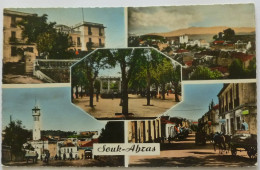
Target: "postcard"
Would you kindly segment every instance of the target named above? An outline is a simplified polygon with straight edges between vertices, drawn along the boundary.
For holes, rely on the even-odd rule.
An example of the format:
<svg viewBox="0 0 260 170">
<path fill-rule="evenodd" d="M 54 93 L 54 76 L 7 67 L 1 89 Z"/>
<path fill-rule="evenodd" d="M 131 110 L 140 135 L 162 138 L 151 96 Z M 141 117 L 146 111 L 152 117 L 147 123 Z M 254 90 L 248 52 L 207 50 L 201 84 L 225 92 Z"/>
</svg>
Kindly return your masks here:
<svg viewBox="0 0 260 170">
<path fill-rule="evenodd" d="M 257 167 L 257 120 L 256 35 L 255 4 L 234 4 L 194 5 L 186 6 L 155 6 L 104 8 L 7 8 L 3 9 L 2 108 L 2 156 L 1 162 L 4 167 L 74 167 L 160 167 L 174 168 L 179 167 Z"/>
</svg>

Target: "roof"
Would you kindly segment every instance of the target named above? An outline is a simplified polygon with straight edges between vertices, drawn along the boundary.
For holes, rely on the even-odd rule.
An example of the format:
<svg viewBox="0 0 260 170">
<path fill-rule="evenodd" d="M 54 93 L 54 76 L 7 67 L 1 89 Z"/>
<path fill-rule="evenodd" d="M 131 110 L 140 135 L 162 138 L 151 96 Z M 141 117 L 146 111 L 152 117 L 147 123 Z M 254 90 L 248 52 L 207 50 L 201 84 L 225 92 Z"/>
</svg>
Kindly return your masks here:
<svg viewBox="0 0 260 170">
<path fill-rule="evenodd" d="M 215 44 L 222 44 L 226 41 L 221 40 L 217 40 L 217 41 L 212 42 Z"/>
<path fill-rule="evenodd" d="M 219 108 L 219 104 L 215 104 L 217 105 L 213 106 L 213 110 L 214 108 L 215 110 Z"/>
<path fill-rule="evenodd" d="M 88 141 L 79 147 L 93 147 L 93 143 L 98 143 L 98 139 L 93 139 L 90 141 Z"/>
<path fill-rule="evenodd" d="M 214 67 L 210 68 L 213 72 L 213 70 L 217 70 L 221 72 L 222 73 L 227 73 L 228 71 L 228 67 L 224 67 L 220 66 L 218 67 Z"/>
<path fill-rule="evenodd" d="M 91 26 L 95 27 L 106 28 L 103 24 L 96 23 L 88 22 L 83 21 L 83 22 L 77 24 L 72 28 L 76 28 L 82 26 Z"/>
<path fill-rule="evenodd" d="M 217 96 L 220 96 L 223 91 L 228 87 L 229 83 L 225 83 L 224 85 L 223 83 L 223 87 L 220 91 Z"/>
<path fill-rule="evenodd" d="M 175 52 L 178 53 L 190 52 L 188 50 L 184 49 L 179 49 Z"/>
<path fill-rule="evenodd" d="M 240 52 L 235 52 L 237 53 L 232 53 L 231 56 L 232 57 L 239 59 L 244 62 L 248 60 L 251 60 L 252 59 L 254 55 L 250 55 Z"/>
<path fill-rule="evenodd" d="M 176 124 L 166 119 L 162 118 L 161 121 L 162 124 Z"/>
<path fill-rule="evenodd" d="M 8 15 L 23 16 L 37 16 L 37 14 L 28 13 L 15 11 L 10 10 L 6 9 L 4 9 L 4 15 Z"/>
<path fill-rule="evenodd" d="M 72 143 L 67 143 L 63 145 L 61 146 L 63 147 L 74 147 L 76 146 Z"/>
</svg>

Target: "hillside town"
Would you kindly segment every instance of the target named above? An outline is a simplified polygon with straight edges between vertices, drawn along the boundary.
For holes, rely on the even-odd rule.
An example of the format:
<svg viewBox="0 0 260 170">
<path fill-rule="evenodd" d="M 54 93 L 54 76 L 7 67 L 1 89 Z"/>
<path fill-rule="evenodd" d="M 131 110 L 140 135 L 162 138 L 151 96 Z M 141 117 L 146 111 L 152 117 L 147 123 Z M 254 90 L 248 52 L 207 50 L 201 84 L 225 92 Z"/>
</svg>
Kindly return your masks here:
<svg viewBox="0 0 260 170">
<path fill-rule="evenodd" d="M 198 35 L 186 34 L 175 36 L 155 34 L 137 35 L 129 34 L 128 40 L 128 44 L 130 47 L 139 46 L 143 47 L 146 46 L 152 46 L 163 52 L 183 65 L 183 80 L 225 79 L 244 78 L 256 78 L 256 71 L 255 67 L 256 63 L 255 44 L 255 32 L 243 33 L 245 34 L 240 33 L 236 34 L 232 28 L 227 28 L 221 32 L 216 32 L 216 35 L 203 35 L 205 34 Z M 235 70 L 241 72 L 240 76 L 236 74 Z"/>
</svg>

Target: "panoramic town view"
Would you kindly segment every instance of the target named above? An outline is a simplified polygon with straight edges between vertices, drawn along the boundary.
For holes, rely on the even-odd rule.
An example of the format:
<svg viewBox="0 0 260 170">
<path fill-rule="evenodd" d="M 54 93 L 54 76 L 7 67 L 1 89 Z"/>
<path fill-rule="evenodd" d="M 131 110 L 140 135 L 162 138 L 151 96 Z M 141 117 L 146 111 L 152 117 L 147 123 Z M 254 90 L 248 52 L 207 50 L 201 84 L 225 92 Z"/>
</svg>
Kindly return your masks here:
<svg viewBox="0 0 260 170">
<path fill-rule="evenodd" d="M 159 143 L 161 148 L 160 155 L 152 156 L 131 156 L 129 162 L 129 166 L 154 167 L 170 167 L 183 167 L 208 166 L 217 167 L 221 166 L 230 167 L 255 166 L 257 161 L 257 128 L 256 83 L 229 83 L 225 84 L 211 84 L 189 85 L 184 85 L 184 97 L 189 99 L 184 101 L 179 105 L 170 110 L 164 115 L 154 120 L 134 121 L 130 121 L 128 125 L 128 139 L 129 143 L 150 143 L 154 142 Z M 212 92 L 201 97 L 197 94 L 204 90 Z M 199 99 L 201 102 L 191 102 L 195 98 Z"/>
<path fill-rule="evenodd" d="M 3 89 L 3 98 L 5 99 L 3 103 L 2 140 L 2 163 L 7 166 L 97 166 L 124 166 L 124 156 L 99 156 L 92 153 L 94 143 L 124 143 L 124 123 L 119 121 L 115 122 L 100 122 L 92 118 L 73 106 L 70 102 L 69 97 L 70 88 L 32 88 L 34 89 L 25 88 L 23 89 Z M 29 100 L 21 102 L 25 97 Z M 55 106 L 63 106 L 58 108 Z"/>
<path fill-rule="evenodd" d="M 71 84 L 71 91 L 72 103 L 81 108 L 94 117 L 98 119 L 154 119 L 159 115 L 164 113 L 164 112 L 180 102 L 182 100 L 181 93 L 181 65 L 167 57 L 160 52 L 153 48 L 128 48 L 124 49 L 100 49 L 87 56 L 77 63 L 72 66 L 71 75 L 72 79 Z"/>
<path fill-rule="evenodd" d="M 183 73 L 182 71 L 183 80 L 200 80 L 223 79 L 249 79 L 256 78 L 256 63 L 255 34 L 254 6 L 251 3 L 246 5 L 240 5 L 188 6 L 160 7 L 151 7 L 129 8 L 128 13 L 128 47 L 146 47 L 144 46 L 154 47 L 163 52 L 173 59 L 177 61 L 183 65 Z M 241 12 L 245 10 L 244 17 L 237 19 Z"/>
</svg>

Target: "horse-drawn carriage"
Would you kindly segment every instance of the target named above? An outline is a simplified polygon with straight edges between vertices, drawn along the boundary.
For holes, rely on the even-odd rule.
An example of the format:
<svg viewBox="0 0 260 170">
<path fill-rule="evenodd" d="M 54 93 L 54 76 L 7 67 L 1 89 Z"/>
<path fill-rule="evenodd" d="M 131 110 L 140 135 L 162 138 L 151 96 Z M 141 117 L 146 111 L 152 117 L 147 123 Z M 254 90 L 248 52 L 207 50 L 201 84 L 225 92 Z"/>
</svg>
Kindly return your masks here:
<svg viewBox="0 0 260 170">
<path fill-rule="evenodd" d="M 234 135 L 233 136 L 230 143 L 231 151 L 232 155 L 235 156 L 237 155 L 237 151 L 246 151 L 249 157 L 252 158 L 256 157 L 257 155 L 257 135 L 246 133 L 246 131 L 243 131 L 239 132 Z"/>
</svg>

